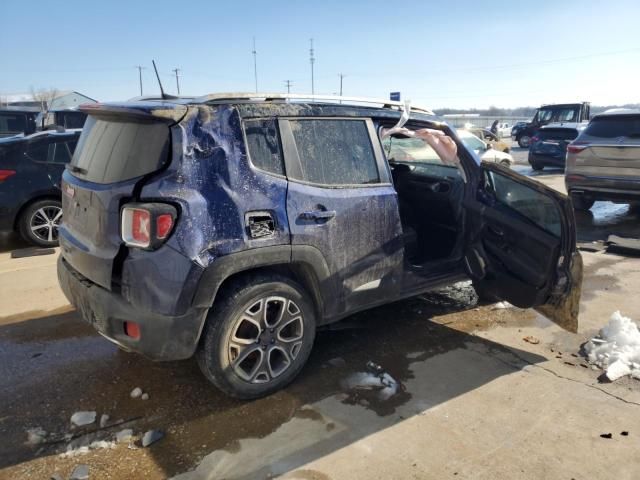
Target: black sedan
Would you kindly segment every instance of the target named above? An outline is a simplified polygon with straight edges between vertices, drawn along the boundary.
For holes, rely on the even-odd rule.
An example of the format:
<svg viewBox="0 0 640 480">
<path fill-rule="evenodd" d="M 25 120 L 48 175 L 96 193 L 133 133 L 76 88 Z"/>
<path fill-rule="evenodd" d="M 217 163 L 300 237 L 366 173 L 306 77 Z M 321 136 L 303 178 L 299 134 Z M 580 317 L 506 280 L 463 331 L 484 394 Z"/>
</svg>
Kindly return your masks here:
<svg viewBox="0 0 640 480">
<path fill-rule="evenodd" d="M 29 136 L 4 139 L 0 141 L 0 231 L 17 231 L 28 242 L 41 247 L 50 247 L 58 244 L 58 229 L 62 216 L 60 182 L 66 164 L 70 161 L 82 129 L 75 129 L 61 132 L 55 131 L 40 132 Z"/>
</svg>

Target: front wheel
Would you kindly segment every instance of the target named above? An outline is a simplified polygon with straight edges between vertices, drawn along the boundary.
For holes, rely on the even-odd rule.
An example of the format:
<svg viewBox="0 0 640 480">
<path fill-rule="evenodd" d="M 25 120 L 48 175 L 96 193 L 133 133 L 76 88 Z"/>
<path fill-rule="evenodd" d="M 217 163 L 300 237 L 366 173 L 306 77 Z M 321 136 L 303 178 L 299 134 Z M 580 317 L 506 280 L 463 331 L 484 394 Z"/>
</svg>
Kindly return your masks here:
<svg viewBox="0 0 640 480">
<path fill-rule="evenodd" d="M 518 145 L 522 148 L 529 148 L 531 140 L 531 137 L 528 135 L 522 135 L 518 140 Z"/>
<path fill-rule="evenodd" d="M 217 387 L 225 393 L 235 398 L 248 399 L 263 397 L 286 386 L 300 373 L 309 356 L 314 342 L 316 325 L 314 311 L 303 288 L 284 276 L 260 274 L 236 283 L 219 294 L 224 296 L 214 304 L 207 319 L 197 357 L 198 363 L 205 376 Z"/>
<path fill-rule="evenodd" d="M 27 207 L 21 215 L 18 221 L 18 225 L 20 233 L 24 240 L 40 247 L 53 247 L 58 245 L 58 229 L 62 219 L 62 206 L 60 201 L 52 199 L 44 199 L 35 202 Z"/>
</svg>

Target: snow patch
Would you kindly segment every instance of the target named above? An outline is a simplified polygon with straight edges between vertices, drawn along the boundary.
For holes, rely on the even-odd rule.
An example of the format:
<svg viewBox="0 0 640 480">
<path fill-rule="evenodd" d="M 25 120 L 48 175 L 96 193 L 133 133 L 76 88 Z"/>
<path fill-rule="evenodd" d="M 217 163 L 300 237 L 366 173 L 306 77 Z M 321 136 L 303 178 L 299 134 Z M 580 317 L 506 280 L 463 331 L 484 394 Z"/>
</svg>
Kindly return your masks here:
<svg viewBox="0 0 640 480">
<path fill-rule="evenodd" d="M 89 453 L 91 450 L 108 449 L 112 449 L 116 447 L 116 443 L 112 441 L 103 441 L 95 441 L 87 445 L 85 445 L 74 449 L 72 445 L 68 446 L 66 451 L 58 456 L 61 458 L 71 458 Z"/>
<path fill-rule="evenodd" d="M 640 331 L 637 324 L 617 311 L 612 314 L 607 325 L 600 330 L 599 336 L 591 339 L 584 346 L 589 362 L 605 370 L 606 377 L 612 381 L 627 375 L 640 379 Z"/>
<path fill-rule="evenodd" d="M 78 426 L 82 426 L 91 424 L 95 422 L 96 416 L 96 411 L 78 411 L 72 415 L 70 420 L 73 425 Z"/>
</svg>

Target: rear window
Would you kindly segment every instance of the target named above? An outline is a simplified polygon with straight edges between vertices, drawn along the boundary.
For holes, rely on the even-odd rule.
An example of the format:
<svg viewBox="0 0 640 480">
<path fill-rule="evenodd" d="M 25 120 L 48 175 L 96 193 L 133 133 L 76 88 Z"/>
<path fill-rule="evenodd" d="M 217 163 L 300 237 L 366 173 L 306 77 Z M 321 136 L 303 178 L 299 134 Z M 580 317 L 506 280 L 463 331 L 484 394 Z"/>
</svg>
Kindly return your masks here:
<svg viewBox="0 0 640 480">
<path fill-rule="evenodd" d="M 86 122 L 71 163 L 73 175 L 86 180 L 97 183 L 111 183 L 128 180 L 154 172 L 162 166 L 168 155 L 169 143 L 169 128 L 165 123 L 107 119 L 102 119 L 98 117 L 89 116 Z"/>
<path fill-rule="evenodd" d="M 574 140 L 578 135 L 577 129 L 568 129 L 564 128 L 562 129 L 543 129 L 538 132 L 537 137 L 541 140 Z"/>
<path fill-rule="evenodd" d="M 609 138 L 624 137 L 640 138 L 640 115 L 621 115 L 617 116 L 597 117 L 593 119 L 585 130 L 585 134 L 595 137 Z"/>
</svg>

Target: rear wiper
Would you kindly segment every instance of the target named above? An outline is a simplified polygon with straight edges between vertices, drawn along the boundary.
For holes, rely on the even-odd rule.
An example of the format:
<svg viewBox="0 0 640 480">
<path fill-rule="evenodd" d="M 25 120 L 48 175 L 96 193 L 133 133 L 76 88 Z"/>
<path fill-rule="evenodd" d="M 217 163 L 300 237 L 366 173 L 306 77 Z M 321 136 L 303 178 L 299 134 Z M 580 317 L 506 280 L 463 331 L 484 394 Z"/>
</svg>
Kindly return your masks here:
<svg viewBox="0 0 640 480">
<path fill-rule="evenodd" d="M 67 165 L 67 169 L 74 173 L 79 173 L 85 175 L 87 174 L 87 170 L 83 168 L 74 165 L 68 164 Z"/>
</svg>

